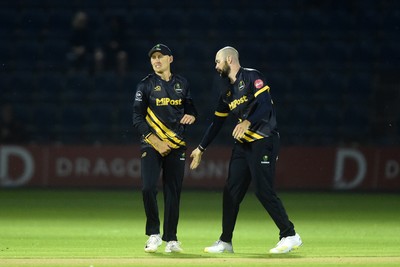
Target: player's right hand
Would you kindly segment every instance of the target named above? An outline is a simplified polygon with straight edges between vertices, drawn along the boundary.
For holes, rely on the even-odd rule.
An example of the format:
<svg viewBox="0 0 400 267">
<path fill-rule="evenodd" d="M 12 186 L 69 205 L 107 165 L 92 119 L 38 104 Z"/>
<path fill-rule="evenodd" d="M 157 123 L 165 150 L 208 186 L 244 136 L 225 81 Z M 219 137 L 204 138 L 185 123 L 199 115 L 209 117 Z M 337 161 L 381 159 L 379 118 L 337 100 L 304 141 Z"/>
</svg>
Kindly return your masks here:
<svg viewBox="0 0 400 267">
<path fill-rule="evenodd" d="M 155 148 L 163 157 L 166 156 L 170 153 L 171 149 L 166 142 L 162 141 L 158 143 L 157 144 Z"/>
<path fill-rule="evenodd" d="M 199 166 L 203 152 L 202 152 L 197 148 L 193 150 L 190 156 L 192 159 L 192 161 L 190 165 L 190 169 L 194 170 L 195 169 Z"/>
<path fill-rule="evenodd" d="M 148 138 L 150 142 L 154 149 L 156 149 L 163 157 L 168 155 L 170 153 L 171 149 L 167 143 L 162 140 L 159 139 L 156 135 L 152 134 L 148 137 Z"/>
</svg>

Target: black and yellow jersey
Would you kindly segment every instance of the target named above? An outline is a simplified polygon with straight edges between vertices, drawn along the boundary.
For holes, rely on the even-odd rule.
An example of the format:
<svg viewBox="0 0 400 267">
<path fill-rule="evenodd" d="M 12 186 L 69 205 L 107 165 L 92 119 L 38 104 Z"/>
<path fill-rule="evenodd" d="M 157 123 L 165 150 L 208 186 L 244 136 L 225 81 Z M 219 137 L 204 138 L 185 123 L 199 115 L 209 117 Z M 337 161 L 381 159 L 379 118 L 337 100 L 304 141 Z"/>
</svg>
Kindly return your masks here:
<svg viewBox="0 0 400 267">
<path fill-rule="evenodd" d="M 184 136 L 185 130 L 185 126 L 180 123 L 181 118 L 186 114 L 192 115 L 196 117 L 197 113 L 192 100 L 188 83 L 186 79 L 179 75 L 172 75 L 170 81 L 164 81 L 157 75 L 153 73 L 144 78 L 137 86 L 133 108 L 133 124 L 142 136 L 142 144 L 146 145 L 150 145 L 147 138 L 151 133 L 155 134 L 162 140 L 166 141 L 171 148 L 177 148 L 186 146 Z"/>
<path fill-rule="evenodd" d="M 209 144 L 216 135 L 221 127 L 225 118 L 231 113 L 238 118 L 238 122 L 245 120 L 249 120 L 251 125 L 240 142 L 252 142 L 269 136 L 273 132 L 277 132 L 277 125 L 275 112 L 270 94 L 270 89 L 261 73 L 255 69 L 241 68 L 236 75 L 236 81 L 232 84 L 226 81 L 223 86 L 214 115 L 214 119 L 206 133 L 200 145 L 204 148 Z"/>
</svg>

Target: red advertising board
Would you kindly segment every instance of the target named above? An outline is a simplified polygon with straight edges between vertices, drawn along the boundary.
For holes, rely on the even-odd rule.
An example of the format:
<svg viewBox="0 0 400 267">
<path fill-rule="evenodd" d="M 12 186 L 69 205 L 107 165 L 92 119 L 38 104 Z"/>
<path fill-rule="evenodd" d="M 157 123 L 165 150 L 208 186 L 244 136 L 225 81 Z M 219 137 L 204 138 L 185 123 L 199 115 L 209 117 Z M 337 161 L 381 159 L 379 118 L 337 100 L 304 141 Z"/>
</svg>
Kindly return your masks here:
<svg viewBox="0 0 400 267">
<path fill-rule="evenodd" d="M 140 160 L 139 145 L 129 146 L 4 146 L 0 147 L 0 187 L 57 187 L 118 188 L 140 187 Z M 283 147 L 280 152 L 277 168 L 276 186 L 280 189 L 319 190 L 355 190 L 400 191 L 400 148 L 372 147 L 347 148 L 337 147 Z M 208 149 L 203 156 L 203 161 L 197 170 L 193 171 L 189 170 L 191 148 L 187 153 L 186 173 L 184 183 L 185 188 L 206 189 L 213 189 L 222 188 L 226 179 L 231 147 L 221 147 L 215 146 Z"/>
</svg>

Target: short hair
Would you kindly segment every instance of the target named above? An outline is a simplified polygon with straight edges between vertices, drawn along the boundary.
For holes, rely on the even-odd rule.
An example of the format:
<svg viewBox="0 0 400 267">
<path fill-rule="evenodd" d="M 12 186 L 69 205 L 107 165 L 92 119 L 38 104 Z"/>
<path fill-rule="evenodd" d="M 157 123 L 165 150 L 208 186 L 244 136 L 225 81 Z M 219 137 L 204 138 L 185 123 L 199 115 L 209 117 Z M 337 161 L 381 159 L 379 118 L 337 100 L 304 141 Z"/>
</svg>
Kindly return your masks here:
<svg viewBox="0 0 400 267">
<path fill-rule="evenodd" d="M 234 48 L 230 46 L 225 46 L 227 47 L 224 47 L 218 51 L 218 53 L 222 53 L 222 54 L 224 57 L 231 56 L 238 61 L 239 59 L 239 52 Z"/>
</svg>

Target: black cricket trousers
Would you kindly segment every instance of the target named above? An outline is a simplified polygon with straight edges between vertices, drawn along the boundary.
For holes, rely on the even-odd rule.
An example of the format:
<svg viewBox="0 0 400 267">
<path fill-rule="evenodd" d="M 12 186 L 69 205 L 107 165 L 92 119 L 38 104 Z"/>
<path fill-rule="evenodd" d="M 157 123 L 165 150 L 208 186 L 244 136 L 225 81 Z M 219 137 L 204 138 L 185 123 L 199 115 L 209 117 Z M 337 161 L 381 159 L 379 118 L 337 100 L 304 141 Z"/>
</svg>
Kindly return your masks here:
<svg viewBox="0 0 400 267">
<path fill-rule="evenodd" d="M 236 222 L 240 204 L 244 197 L 252 180 L 254 185 L 255 194 L 276 225 L 279 229 L 280 238 L 295 235 L 294 225 L 289 219 L 285 209 L 274 188 L 276 162 L 279 151 L 279 134 L 275 133 L 270 136 L 250 143 L 242 143 L 236 142 L 233 149 L 229 165 L 228 177 L 224 188 L 223 197 L 223 211 L 222 232 L 220 239 L 225 242 L 232 242 L 233 233 Z"/>
<path fill-rule="evenodd" d="M 146 217 L 146 226 L 145 231 L 146 235 L 160 234 L 160 223 L 157 199 L 157 187 L 161 172 L 164 201 L 164 213 L 163 232 L 162 239 L 167 242 L 177 240 L 177 229 L 179 217 L 180 199 L 184 174 L 185 162 L 185 152 L 186 148 L 173 149 L 167 156 L 163 157 L 152 147 L 143 147 L 141 150 L 141 166 L 142 188 L 143 201 Z"/>
</svg>

